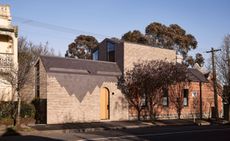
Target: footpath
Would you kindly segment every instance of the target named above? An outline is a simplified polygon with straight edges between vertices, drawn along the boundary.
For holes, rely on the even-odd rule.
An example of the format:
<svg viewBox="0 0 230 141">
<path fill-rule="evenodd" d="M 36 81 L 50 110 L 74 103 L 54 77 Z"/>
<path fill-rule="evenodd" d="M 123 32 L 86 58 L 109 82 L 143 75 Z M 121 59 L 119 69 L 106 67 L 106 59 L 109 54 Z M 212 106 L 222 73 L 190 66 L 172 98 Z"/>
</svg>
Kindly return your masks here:
<svg viewBox="0 0 230 141">
<path fill-rule="evenodd" d="M 36 133 L 42 132 L 71 133 L 90 132 L 108 130 L 130 129 L 133 128 L 147 128 L 161 126 L 186 126 L 205 125 L 210 125 L 210 122 L 204 121 L 196 121 L 196 123 L 195 124 L 193 120 L 182 119 L 180 120 L 158 120 L 154 122 L 146 121 L 112 121 L 100 122 L 80 123 L 75 123 L 57 124 L 53 124 L 49 125 L 43 124 L 37 124 L 25 126 L 22 127 L 26 130 L 19 131 L 19 133 L 24 133 L 28 134 L 30 132 L 38 132 Z M 7 127 L 5 126 L 0 125 L 0 135 L 4 134 L 6 131 Z"/>
</svg>

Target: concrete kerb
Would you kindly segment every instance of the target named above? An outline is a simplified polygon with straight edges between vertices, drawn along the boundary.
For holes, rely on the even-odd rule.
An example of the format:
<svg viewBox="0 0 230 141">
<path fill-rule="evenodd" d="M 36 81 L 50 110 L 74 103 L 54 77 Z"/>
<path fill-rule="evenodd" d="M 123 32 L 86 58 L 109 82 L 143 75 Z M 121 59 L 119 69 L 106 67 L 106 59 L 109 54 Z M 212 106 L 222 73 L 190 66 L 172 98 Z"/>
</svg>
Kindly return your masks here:
<svg viewBox="0 0 230 141">
<path fill-rule="evenodd" d="M 169 126 L 186 126 L 197 125 L 191 122 L 186 122 L 180 123 L 174 122 L 169 124 L 163 123 L 165 121 L 159 121 L 154 123 L 150 122 L 146 122 L 144 121 L 137 124 L 134 121 L 133 125 L 131 122 L 128 122 L 123 124 L 122 122 L 118 124 L 114 124 L 114 123 L 110 125 L 104 126 L 98 126 L 100 125 L 99 123 L 97 128 L 97 126 L 91 127 L 87 127 L 82 126 L 82 127 L 77 125 L 73 125 L 73 128 L 68 129 L 59 127 L 53 129 L 49 129 L 45 127 L 50 125 L 37 125 L 38 126 L 44 126 L 44 129 L 35 129 L 36 125 L 33 125 L 29 126 L 29 127 L 34 130 L 31 130 L 31 132 L 35 132 L 40 133 L 38 132 L 45 133 L 49 132 L 64 133 L 75 133 L 92 132 L 108 130 L 117 130 L 128 129 L 141 128 L 145 128 Z"/>
<path fill-rule="evenodd" d="M 68 129 L 58 130 L 63 132 L 66 133 L 77 133 L 92 132 L 100 131 L 111 130 L 118 130 L 127 129 L 142 128 L 154 127 L 156 125 L 140 125 L 142 126 L 136 125 L 131 125 L 127 126 L 123 126 L 121 127 L 122 126 L 112 127 L 108 127 L 100 128 L 102 127 L 96 128 L 90 128 L 74 129 Z"/>
<path fill-rule="evenodd" d="M 56 129 L 48 130 L 50 129 L 37 130 L 35 129 L 36 132 L 49 132 L 64 133 L 77 133 L 92 132 L 100 131 L 111 130 L 119 130 L 126 129 L 141 128 L 145 128 L 157 126 L 151 123 L 144 123 L 140 125 L 129 125 L 123 126 L 117 125 L 119 126 L 103 127 L 89 127 L 83 128 L 85 127 L 81 128 L 67 129 Z"/>
<path fill-rule="evenodd" d="M 199 126 L 204 126 L 211 125 L 211 123 L 207 121 L 203 120 L 199 120 L 194 123 Z"/>
</svg>

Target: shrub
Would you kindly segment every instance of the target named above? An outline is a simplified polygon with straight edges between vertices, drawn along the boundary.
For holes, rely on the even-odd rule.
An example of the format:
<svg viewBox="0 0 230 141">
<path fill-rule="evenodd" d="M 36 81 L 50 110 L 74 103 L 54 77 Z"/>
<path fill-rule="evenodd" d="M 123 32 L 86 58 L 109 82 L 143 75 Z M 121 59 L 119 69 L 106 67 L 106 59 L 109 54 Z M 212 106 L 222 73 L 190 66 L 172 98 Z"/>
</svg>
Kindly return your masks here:
<svg viewBox="0 0 230 141">
<path fill-rule="evenodd" d="M 11 102 L 6 102 L 2 101 L 1 103 L 0 101 L 0 108 L 1 106 L 0 111 L 0 119 L 5 118 L 15 118 L 16 114 L 17 104 L 18 103 L 14 102 L 9 101 Z"/>
<path fill-rule="evenodd" d="M 29 103 L 22 102 L 21 109 L 21 117 L 23 118 L 30 117 L 34 117 L 35 113 L 35 109 L 33 105 L 31 104 L 27 104 Z"/>
</svg>

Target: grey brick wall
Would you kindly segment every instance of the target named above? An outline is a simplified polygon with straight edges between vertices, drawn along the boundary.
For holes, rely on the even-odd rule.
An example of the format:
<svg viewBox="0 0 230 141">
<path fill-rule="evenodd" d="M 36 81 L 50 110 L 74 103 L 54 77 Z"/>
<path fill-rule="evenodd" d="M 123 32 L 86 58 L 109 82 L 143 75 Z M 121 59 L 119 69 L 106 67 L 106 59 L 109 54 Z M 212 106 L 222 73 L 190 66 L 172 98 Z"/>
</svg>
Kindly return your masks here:
<svg viewBox="0 0 230 141">
<path fill-rule="evenodd" d="M 81 122 L 100 121 L 100 88 L 105 87 L 109 89 L 110 93 L 110 120 L 128 120 L 128 112 L 127 103 L 124 98 L 120 91 L 116 87 L 116 83 L 114 82 L 106 82 L 105 79 L 110 79 L 113 81 L 117 78 L 113 77 L 107 78 L 104 78 L 109 76 L 101 76 L 85 75 L 75 74 L 53 73 L 49 73 L 47 79 L 47 124 L 61 123 L 76 122 Z M 113 91 L 114 95 L 111 95 Z"/>
<path fill-rule="evenodd" d="M 160 48 L 153 47 L 142 45 L 126 42 L 124 42 L 124 71 L 126 71 L 132 68 L 134 63 L 141 61 L 139 62 L 146 60 L 163 60 L 171 62 L 175 61 L 176 63 L 176 52 L 173 50 L 164 49 Z"/>
</svg>

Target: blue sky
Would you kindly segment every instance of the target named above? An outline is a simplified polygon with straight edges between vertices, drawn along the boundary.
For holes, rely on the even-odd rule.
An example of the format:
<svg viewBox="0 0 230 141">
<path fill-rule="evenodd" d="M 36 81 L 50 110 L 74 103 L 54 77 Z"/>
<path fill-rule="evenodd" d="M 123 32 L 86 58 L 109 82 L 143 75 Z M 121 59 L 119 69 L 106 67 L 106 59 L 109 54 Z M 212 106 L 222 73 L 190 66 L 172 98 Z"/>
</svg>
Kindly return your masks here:
<svg viewBox="0 0 230 141">
<path fill-rule="evenodd" d="M 230 0 L 80 0 L 4 0 L 0 0 L 0 4 L 9 4 L 11 7 L 11 13 L 13 17 L 13 23 L 19 26 L 19 34 L 36 43 L 41 43 L 49 42 L 49 47 L 54 48 L 56 52 L 60 52 L 63 56 L 67 48 L 68 44 L 74 40 L 76 36 L 83 34 L 94 35 L 100 42 L 103 38 L 110 37 L 116 37 L 120 38 L 126 31 L 137 29 L 144 32 L 146 26 L 152 22 L 159 22 L 166 25 L 173 24 L 178 24 L 189 33 L 195 36 L 198 42 L 198 46 L 196 50 L 192 51 L 192 54 L 199 52 L 203 53 L 212 47 L 216 48 L 220 48 L 223 39 L 226 34 L 230 34 Z M 58 26 L 65 27 L 59 29 L 57 27 L 50 29 L 50 25 L 39 24 L 27 20 L 31 20 Z M 204 53 L 206 58 L 210 55 Z M 69 32 L 69 28 L 74 30 Z M 35 24 L 38 26 L 33 26 Z"/>
</svg>

